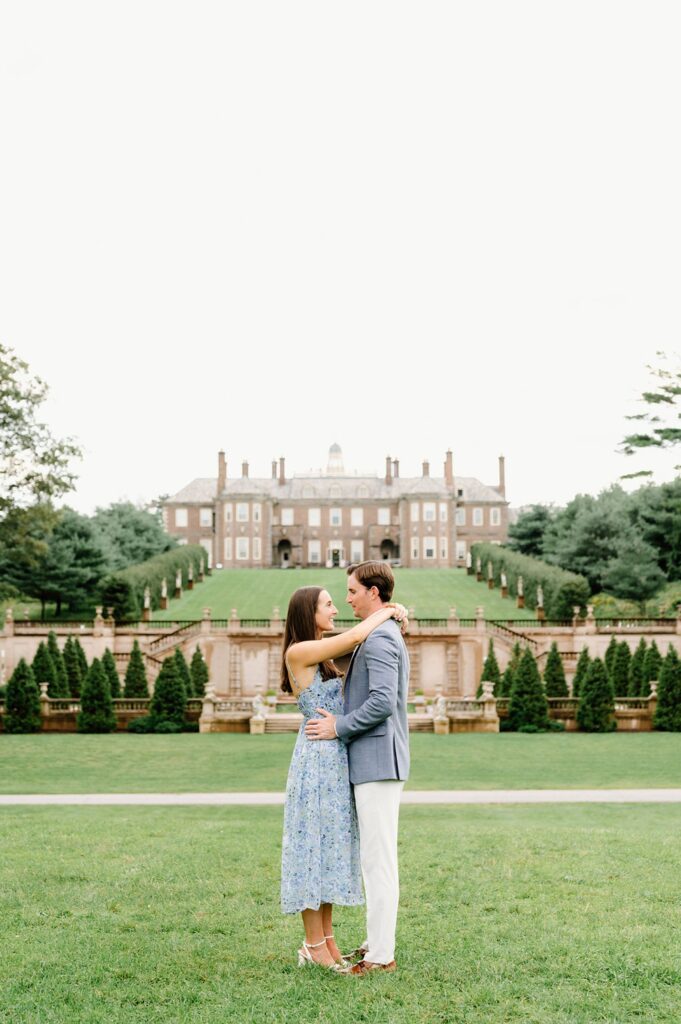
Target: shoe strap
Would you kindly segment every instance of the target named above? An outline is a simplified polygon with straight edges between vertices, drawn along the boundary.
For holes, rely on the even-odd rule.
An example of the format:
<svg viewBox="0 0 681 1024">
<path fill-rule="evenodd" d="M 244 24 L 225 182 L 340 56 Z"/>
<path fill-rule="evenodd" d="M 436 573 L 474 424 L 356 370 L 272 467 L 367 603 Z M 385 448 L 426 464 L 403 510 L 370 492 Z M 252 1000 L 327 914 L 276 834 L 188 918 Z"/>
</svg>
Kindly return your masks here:
<svg viewBox="0 0 681 1024">
<path fill-rule="evenodd" d="M 311 944 L 306 941 L 303 941 L 303 945 L 308 949 L 312 949 L 317 948 L 325 944 L 326 939 L 324 938 L 322 941 L 315 944 Z"/>
</svg>

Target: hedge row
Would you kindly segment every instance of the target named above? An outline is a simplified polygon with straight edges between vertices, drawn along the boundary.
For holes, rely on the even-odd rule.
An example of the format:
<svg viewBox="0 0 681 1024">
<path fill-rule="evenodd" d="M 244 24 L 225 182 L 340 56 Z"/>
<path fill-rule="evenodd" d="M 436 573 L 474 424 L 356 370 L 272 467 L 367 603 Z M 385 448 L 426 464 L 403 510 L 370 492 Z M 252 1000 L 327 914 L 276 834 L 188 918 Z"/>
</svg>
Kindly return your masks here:
<svg viewBox="0 0 681 1024">
<path fill-rule="evenodd" d="M 543 590 L 544 608 L 548 619 L 572 619 L 574 606 L 585 608 L 590 596 L 590 589 L 587 581 L 583 576 L 569 572 L 535 558 L 520 554 L 500 545 L 485 543 L 477 543 L 470 546 L 474 569 L 480 559 L 483 579 L 488 579 L 488 562 L 492 564 L 493 577 L 496 586 L 500 585 L 502 570 L 506 575 L 509 594 L 515 597 L 517 593 L 517 580 L 522 576 L 526 608 L 537 608 L 537 588 L 540 584 Z"/>
<path fill-rule="evenodd" d="M 144 592 L 146 587 L 150 587 L 151 605 L 152 609 L 160 608 L 162 583 L 164 577 L 167 584 L 167 592 L 169 599 L 174 595 L 176 574 L 180 569 L 183 589 L 187 586 L 189 569 L 192 565 L 194 581 L 198 579 L 202 562 L 205 572 L 207 563 L 207 553 L 201 545 L 185 545 L 155 556 L 146 561 L 129 567 L 109 576 L 103 581 L 102 602 L 105 607 L 113 607 L 115 618 L 119 621 L 127 619 L 138 619 L 144 604 Z"/>
</svg>

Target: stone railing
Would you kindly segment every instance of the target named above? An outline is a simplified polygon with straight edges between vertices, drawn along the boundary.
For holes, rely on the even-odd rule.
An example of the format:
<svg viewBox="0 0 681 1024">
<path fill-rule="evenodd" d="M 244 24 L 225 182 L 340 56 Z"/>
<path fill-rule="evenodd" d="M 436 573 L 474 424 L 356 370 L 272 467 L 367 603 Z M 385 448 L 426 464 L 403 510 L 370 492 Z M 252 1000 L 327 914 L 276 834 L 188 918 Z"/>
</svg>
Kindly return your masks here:
<svg viewBox="0 0 681 1024">
<path fill-rule="evenodd" d="M 40 704 L 41 732 L 76 732 L 78 719 L 81 708 L 80 700 L 73 698 L 50 698 L 47 694 L 48 683 L 40 683 Z M 149 714 L 150 698 L 114 698 L 112 702 L 116 719 L 116 731 L 125 731 L 130 721 Z M 198 722 L 200 717 L 203 705 L 203 698 L 188 698 L 186 705 L 186 713 L 185 717 L 187 722 Z M 4 701 L 0 701 L 0 729 L 6 712 Z M 252 715 L 252 701 L 248 703 Z"/>
<path fill-rule="evenodd" d="M 657 704 L 657 681 L 652 681 L 650 697 L 617 697 L 614 702 L 615 720 L 618 731 L 651 731 Z M 577 711 L 579 704 L 579 697 L 562 697 L 560 698 L 547 698 L 550 720 L 563 722 L 567 731 L 574 731 L 578 730 Z M 500 720 L 507 718 L 511 698 L 497 698 L 496 707 Z"/>
</svg>

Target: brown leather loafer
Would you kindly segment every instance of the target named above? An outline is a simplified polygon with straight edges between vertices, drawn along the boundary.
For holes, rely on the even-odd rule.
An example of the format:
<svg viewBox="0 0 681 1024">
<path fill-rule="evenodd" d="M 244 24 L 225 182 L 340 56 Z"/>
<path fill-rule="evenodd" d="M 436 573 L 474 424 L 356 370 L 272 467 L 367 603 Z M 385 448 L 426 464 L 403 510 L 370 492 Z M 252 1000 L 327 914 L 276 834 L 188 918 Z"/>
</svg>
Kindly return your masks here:
<svg viewBox="0 0 681 1024">
<path fill-rule="evenodd" d="M 350 975 L 363 976 L 374 971 L 394 972 L 397 967 L 395 959 L 387 964 L 380 964 L 362 960 L 349 969 Z"/>
</svg>

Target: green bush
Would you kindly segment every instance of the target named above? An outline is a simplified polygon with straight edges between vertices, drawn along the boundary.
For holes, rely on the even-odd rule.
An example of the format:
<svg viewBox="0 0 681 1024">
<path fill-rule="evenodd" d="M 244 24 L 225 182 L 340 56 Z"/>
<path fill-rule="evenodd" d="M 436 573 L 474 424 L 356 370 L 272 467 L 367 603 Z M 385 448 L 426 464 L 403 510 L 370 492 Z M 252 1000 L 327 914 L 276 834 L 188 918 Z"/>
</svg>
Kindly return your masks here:
<svg viewBox="0 0 681 1024">
<path fill-rule="evenodd" d="M 614 658 L 611 676 L 614 694 L 618 697 L 627 697 L 629 688 L 629 675 L 632 657 L 630 649 L 626 641 L 621 641 L 618 645 L 616 653 Z"/>
<path fill-rule="evenodd" d="M 209 671 L 201 650 L 198 644 L 191 659 L 190 671 L 192 679 L 192 689 L 195 696 L 200 697 L 204 696 L 209 680 Z"/>
<path fill-rule="evenodd" d="M 590 665 L 580 692 L 580 697 L 577 713 L 577 721 L 580 728 L 587 732 L 609 732 L 616 728 L 616 724 L 614 720 L 614 694 L 611 681 L 604 663 L 600 658 L 594 658 Z"/>
<path fill-rule="evenodd" d="M 681 662 L 675 649 L 670 645 L 661 667 L 657 692 L 657 705 L 654 718 L 654 726 L 655 730 L 681 732 Z"/>
<path fill-rule="evenodd" d="M 146 672 L 143 656 L 140 649 L 138 641 L 135 639 L 126 671 L 124 681 L 124 696 L 127 698 L 149 698 L 149 693 Z"/>
<path fill-rule="evenodd" d="M 650 646 L 647 650 L 643 665 L 643 681 L 642 685 L 641 696 L 648 696 L 651 691 L 650 685 L 651 681 L 658 681 L 662 665 L 663 659 L 655 640 L 653 639 Z"/>
<path fill-rule="evenodd" d="M 193 696 L 193 685 L 188 664 L 181 649 L 178 647 L 175 652 L 174 657 L 176 669 L 184 687 L 186 696 L 188 698 Z"/>
<path fill-rule="evenodd" d="M 50 696 L 65 698 L 70 697 L 70 691 L 69 682 L 63 655 L 58 645 L 57 637 L 53 630 L 48 633 L 47 645 L 47 649 L 55 670 L 55 685 Z"/>
<path fill-rule="evenodd" d="M 628 691 L 628 696 L 633 697 L 639 697 L 643 695 L 644 679 L 644 667 L 647 650 L 647 645 L 645 640 L 642 636 L 631 659 L 629 668 Z"/>
<path fill-rule="evenodd" d="M 82 688 L 81 699 L 81 711 L 78 717 L 77 727 L 79 732 L 92 733 L 107 733 L 113 731 L 116 726 L 116 720 L 113 708 L 109 684 L 99 659 L 95 658 L 90 667 Z"/>
<path fill-rule="evenodd" d="M 170 722 L 175 724 L 181 729 L 185 721 L 186 703 L 186 693 L 182 680 L 179 675 L 174 657 L 169 657 L 164 662 L 155 684 L 154 691 L 150 706 L 150 714 L 158 721 L 155 731 L 159 731 L 159 725 L 164 722 Z"/>
<path fill-rule="evenodd" d="M 530 650 L 526 649 L 522 655 L 516 671 L 510 698 L 508 718 L 509 728 L 514 731 L 530 726 L 539 731 L 546 731 L 549 727 L 548 706 L 546 697 L 535 659 Z"/>
<path fill-rule="evenodd" d="M 572 697 L 579 697 L 591 662 L 588 649 L 586 646 L 582 648 L 577 661 L 576 669 L 572 684 Z"/>
<path fill-rule="evenodd" d="M 81 660 L 78 653 L 79 644 L 78 640 L 68 635 L 63 650 L 63 656 L 66 672 L 69 695 L 74 698 L 79 698 L 84 677 L 81 666 Z"/>
<path fill-rule="evenodd" d="M 482 695 L 482 681 L 491 681 L 494 685 L 493 691 L 495 695 L 499 695 L 499 688 L 501 681 L 501 674 L 494 650 L 493 640 L 489 639 L 488 653 L 483 666 L 481 677 L 476 695 L 479 699 Z"/>
<path fill-rule="evenodd" d="M 124 578 L 119 574 L 106 577 L 102 582 L 101 601 L 104 607 L 113 609 L 113 616 L 117 622 L 128 620 L 134 621 L 139 619 L 141 606 L 137 596 L 134 584 L 131 580 Z"/>
<path fill-rule="evenodd" d="M 131 720 L 127 726 L 127 731 L 134 733 L 144 734 L 153 733 L 155 730 L 156 721 L 154 717 L 150 715 L 144 715 Z"/>
<path fill-rule="evenodd" d="M 544 685 L 546 696 L 558 698 L 568 696 L 568 690 L 563 663 L 556 642 L 553 642 L 549 651 L 544 672 Z"/>
<path fill-rule="evenodd" d="M 116 665 L 115 659 L 110 649 L 107 647 L 101 660 L 101 664 L 109 685 L 110 692 L 113 699 L 119 698 L 121 692 L 120 681 Z"/>
<path fill-rule="evenodd" d="M 35 681 L 38 686 L 42 683 L 48 682 L 48 696 L 52 697 L 63 696 L 58 691 L 58 686 L 56 670 L 49 653 L 46 643 L 41 641 L 34 656 L 32 664 L 32 670 Z"/>
<path fill-rule="evenodd" d="M 5 702 L 4 728 L 7 733 L 33 733 L 41 730 L 40 701 L 39 689 L 31 668 L 23 657 L 18 663 L 6 687 Z"/>
<path fill-rule="evenodd" d="M 501 571 L 506 573 L 510 595 L 517 596 L 517 577 L 522 576 L 524 585 L 525 603 L 528 608 L 536 608 L 537 586 L 542 585 L 546 617 L 553 619 L 572 619 L 574 606 L 586 607 L 590 593 L 588 582 L 584 577 L 568 572 L 541 560 L 517 553 L 506 547 L 487 543 L 476 543 L 471 546 L 471 552 L 474 562 L 479 558 L 484 566 L 491 562 L 495 584 L 500 585 Z"/>
</svg>

